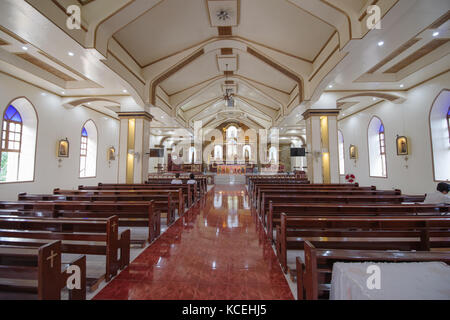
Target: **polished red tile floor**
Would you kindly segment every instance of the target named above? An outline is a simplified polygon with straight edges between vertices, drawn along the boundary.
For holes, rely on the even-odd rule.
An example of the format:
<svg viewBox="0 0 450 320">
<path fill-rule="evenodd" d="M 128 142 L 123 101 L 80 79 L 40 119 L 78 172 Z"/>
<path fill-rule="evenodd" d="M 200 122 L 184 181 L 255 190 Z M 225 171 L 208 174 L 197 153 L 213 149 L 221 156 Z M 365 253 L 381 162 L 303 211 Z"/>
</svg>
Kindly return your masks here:
<svg viewBox="0 0 450 320">
<path fill-rule="evenodd" d="M 96 295 L 94 299 L 109 299 L 196 300 L 257 300 L 294 299 L 271 246 L 255 215 L 251 214 L 247 193 L 244 186 L 216 186 L 203 200 L 181 218 L 139 256 L 107 286 Z"/>
</svg>

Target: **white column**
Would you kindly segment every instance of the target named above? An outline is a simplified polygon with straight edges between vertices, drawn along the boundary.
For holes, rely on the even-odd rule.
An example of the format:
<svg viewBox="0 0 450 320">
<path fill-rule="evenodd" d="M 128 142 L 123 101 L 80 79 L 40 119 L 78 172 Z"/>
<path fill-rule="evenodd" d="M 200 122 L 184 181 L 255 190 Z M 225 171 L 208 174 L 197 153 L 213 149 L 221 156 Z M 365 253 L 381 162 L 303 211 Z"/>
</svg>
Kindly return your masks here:
<svg viewBox="0 0 450 320">
<path fill-rule="evenodd" d="M 143 183 L 147 180 L 149 171 L 149 161 L 150 141 L 150 124 L 152 117 L 149 113 L 140 111 L 141 112 L 122 112 L 118 114 L 121 120 L 120 129 L 119 168 L 119 183 Z"/>
<path fill-rule="evenodd" d="M 337 124 L 337 117 L 339 113 L 340 109 L 308 109 L 303 115 L 306 122 L 307 148 L 307 175 L 311 183 L 316 183 L 320 184 L 328 181 L 331 183 L 339 183 L 339 164 L 338 147 Z"/>
</svg>

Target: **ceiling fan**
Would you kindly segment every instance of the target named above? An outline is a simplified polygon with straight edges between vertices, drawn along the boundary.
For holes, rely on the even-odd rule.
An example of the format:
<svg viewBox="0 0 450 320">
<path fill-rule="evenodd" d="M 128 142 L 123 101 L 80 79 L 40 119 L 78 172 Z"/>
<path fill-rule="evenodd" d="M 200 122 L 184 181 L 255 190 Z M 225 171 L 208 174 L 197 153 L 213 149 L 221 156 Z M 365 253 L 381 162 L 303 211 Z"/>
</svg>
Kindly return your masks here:
<svg viewBox="0 0 450 320">
<path fill-rule="evenodd" d="M 216 15 L 219 20 L 221 20 L 225 21 L 229 19 L 231 19 L 230 14 L 225 10 L 219 10 Z"/>
</svg>

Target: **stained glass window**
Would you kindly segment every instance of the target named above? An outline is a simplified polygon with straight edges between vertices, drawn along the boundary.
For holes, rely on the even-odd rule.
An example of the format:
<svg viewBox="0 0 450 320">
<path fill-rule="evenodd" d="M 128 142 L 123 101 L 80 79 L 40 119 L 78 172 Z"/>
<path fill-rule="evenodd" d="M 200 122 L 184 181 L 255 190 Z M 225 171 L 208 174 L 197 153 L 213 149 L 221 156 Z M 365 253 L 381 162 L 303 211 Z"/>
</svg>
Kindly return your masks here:
<svg viewBox="0 0 450 320">
<path fill-rule="evenodd" d="M 81 140 L 80 159 L 80 176 L 82 177 L 86 176 L 86 166 L 87 160 L 88 140 L 88 134 L 86 128 L 83 127 L 81 136 Z"/>
<path fill-rule="evenodd" d="M 22 136 L 22 128 L 23 124 L 21 115 L 11 104 L 6 110 L 4 114 L 2 126 L 2 152 L 20 152 L 21 148 Z"/>
<path fill-rule="evenodd" d="M 386 176 L 386 154 L 385 135 L 385 131 L 384 126 L 382 123 L 379 129 L 379 137 L 380 151 L 382 167 L 382 175 L 385 176 Z"/>
</svg>

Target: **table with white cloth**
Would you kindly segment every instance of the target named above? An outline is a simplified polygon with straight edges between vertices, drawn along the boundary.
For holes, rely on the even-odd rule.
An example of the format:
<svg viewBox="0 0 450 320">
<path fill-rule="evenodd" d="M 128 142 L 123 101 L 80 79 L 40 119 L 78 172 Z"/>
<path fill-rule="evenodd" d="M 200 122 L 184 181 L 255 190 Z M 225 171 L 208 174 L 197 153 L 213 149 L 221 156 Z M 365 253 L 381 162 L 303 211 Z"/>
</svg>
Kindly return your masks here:
<svg viewBox="0 0 450 320">
<path fill-rule="evenodd" d="M 338 262 L 333 264 L 330 298 L 332 300 L 450 300 L 450 266 L 442 262 L 395 263 L 373 263 L 369 262 L 359 263 L 342 263 Z M 377 265 L 380 269 L 380 289 L 368 289 L 367 281 L 374 271 L 368 272 L 368 266 Z"/>
</svg>

